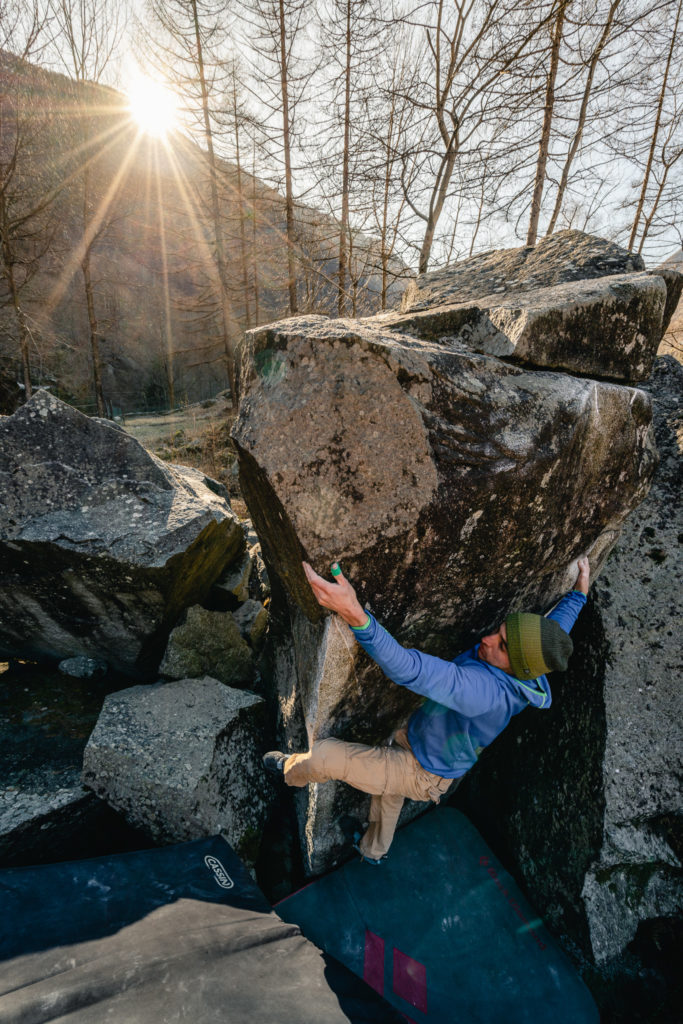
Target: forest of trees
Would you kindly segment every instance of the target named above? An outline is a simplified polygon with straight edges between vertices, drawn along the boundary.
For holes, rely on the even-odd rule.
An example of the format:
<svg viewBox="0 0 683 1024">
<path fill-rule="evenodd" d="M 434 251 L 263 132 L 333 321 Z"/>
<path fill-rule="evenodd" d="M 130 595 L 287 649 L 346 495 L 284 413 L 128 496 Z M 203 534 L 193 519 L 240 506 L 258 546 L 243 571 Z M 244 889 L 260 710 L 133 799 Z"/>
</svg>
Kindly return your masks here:
<svg viewBox="0 0 683 1024">
<path fill-rule="evenodd" d="M 657 262 L 683 246 L 683 0 L 236 0 L 140 0 L 127 8 L 118 0 L 0 0 L 0 389 L 18 378 L 26 396 L 40 377 L 91 412 L 110 413 L 114 361 L 128 360 L 131 394 L 118 403 L 167 405 L 234 382 L 234 347 L 245 328 L 296 312 L 361 315 L 394 305 L 410 273 L 423 273 L 487 249 L 526 244 L 569 226 L 605 236 Z M 178 129 L 165 140 L 141 140 L 124 96 L 135 65 L 175 93 L 179 109 Z"/>
</svg>

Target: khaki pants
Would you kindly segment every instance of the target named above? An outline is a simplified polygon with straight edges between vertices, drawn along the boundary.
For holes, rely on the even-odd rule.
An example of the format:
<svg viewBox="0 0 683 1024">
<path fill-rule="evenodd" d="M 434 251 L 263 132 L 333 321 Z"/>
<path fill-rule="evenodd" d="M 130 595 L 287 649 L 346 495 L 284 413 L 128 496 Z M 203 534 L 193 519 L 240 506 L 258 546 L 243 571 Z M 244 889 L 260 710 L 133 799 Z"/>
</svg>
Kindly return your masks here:
<svg viewBox="0 0 683 1024">
<path fill-rule="evenodd" d="M 421 766 L 412 753 L 405 730 L 400 730 L 394 737 L 395 746 L 375 747 L 328 738 L 315 742 L 307 753 L 296 753 L 287 758 L 284 768 L 284 779 L 289 786 L 302 787 L 311 782 L 322 783 L 332 780 L 342 781 L 361 791 L 372 795 L 369 817 L 369 826 L 359 844 L 362 854 L 373 859 L 379 859 L 387 852 L 392 841 L 404 798 L 438 803 L 441 797 L 460 781 L 445 778 L 429 772 Z"/>
</svg>

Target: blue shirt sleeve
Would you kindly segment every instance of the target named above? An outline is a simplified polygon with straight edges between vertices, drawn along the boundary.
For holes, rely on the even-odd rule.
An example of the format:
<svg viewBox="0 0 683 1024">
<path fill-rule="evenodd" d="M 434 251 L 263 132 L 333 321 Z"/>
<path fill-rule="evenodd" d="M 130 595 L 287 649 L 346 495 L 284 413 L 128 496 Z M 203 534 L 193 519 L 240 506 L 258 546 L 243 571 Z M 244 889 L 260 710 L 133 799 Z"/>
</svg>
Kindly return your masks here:
<svg viewBox="0 0 683 1024">
<path fill-rule="evenodd" d="M 452 662 L 401 646 L 371 615 L 370 622 L 366 629 L 352 629 L 362 647 L 392 681 L 471 718 L 489 711 L 499 697 L 499 685 L 483 664 L 463 667 Z"/>
<path fill-rule="evenodd" d="M 500 683 L 484 663 L 479 664 L 471 659 L 464 666 L 411 649 L 403 648 L 372 615 L 368 615 L 369 621 L 365 628 L 351 628 L 359 643 L 390 680 L 436 702 L 470 717 L 483 714 L 490 710 L 500 698 Z M 571 591 L 547 614 L 569 633 L 586 601 L 586 596 L 578 591 Z"/>
<path fill-rule="evenodd" d="M 587 599 L 586 595 L 578 591 L 572 591 L 561 599 L 555 607 L 548 613 L 547 617 L 556 621 L 566 633 L 570 633 L 577 619 L 579 614 L 586 603 Z"/>
</svg>

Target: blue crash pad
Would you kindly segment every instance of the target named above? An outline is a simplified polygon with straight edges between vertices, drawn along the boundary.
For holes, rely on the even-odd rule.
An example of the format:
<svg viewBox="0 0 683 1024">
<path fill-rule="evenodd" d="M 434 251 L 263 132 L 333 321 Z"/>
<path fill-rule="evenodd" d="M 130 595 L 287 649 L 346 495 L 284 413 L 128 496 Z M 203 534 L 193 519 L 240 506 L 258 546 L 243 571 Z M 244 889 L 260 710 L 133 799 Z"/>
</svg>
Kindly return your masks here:
<svg viewBox="0 0 683 1024">
<path fill-rule="evenodd" d="M 363 978 L 411 1021 L 444 1024 L 499 1024 L 597 1024 L 600 1015 L 588 989 L 512 880 L 467 818 L 453 808 L 443 806 L 397 833 L 387 861 L 377 868 L 356 859 L 277 904 L 278 914 L 286 921 L 298 924 L 305 936 Z"/>
<path fill-rule="evenodd" d="M 398 1024 L 400 1015 L 344 966 L 318 952 L 294 925 L 284 923 L 272 910 L 231 847 L 220 837 L 111 857 L 0 871 L 0 1023 L 68 1021 L 72 1024 L 170 1024 L 182 1021 L 194 1024 L 372 1024 Z"/>
</svg>

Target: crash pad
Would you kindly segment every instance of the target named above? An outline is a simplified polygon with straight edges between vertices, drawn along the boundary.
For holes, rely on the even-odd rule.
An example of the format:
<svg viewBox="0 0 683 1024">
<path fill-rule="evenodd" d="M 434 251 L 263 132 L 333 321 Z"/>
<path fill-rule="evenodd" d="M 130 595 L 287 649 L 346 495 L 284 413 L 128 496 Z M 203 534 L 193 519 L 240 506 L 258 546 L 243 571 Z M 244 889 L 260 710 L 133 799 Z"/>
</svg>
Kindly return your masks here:
<svg viewBox="0 0 683 1024">
<path fill-rule="evenodd" d="M 597 1024 L 600 1015 L 589 991 L 517 886 L 467 818 L 454 808 L 440 807 L 397 833 L 387 860 L 377 867 L 356 859 L 277 904 L 276 908 L 282 919 L 299 925 L 304 935 L 346 965 L 397 1007 L 409 1021 L 448 1024 L 504 1022 L 508 1024 Z"/>
<path fill-rule="evenodd" d="M 0 872 L 0 1024 L 36 1021 L 47 1024 L 68 1019 L 69 1024 L 146 1024 L 185 1021 L 198 1024 L 332 1024 L 378 1022 L 397 1023 L 401 1016 L 345 967 L 318 951 L 294 923 L 285 923 L 272 910 L 235 853 L 221 837 L 109 857 Z"/>
</svg>

